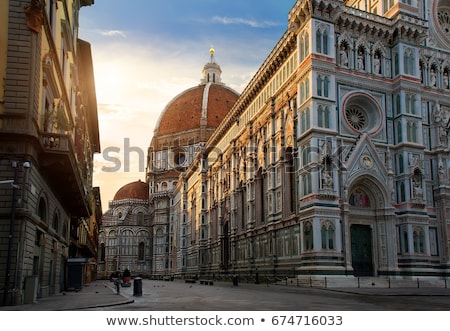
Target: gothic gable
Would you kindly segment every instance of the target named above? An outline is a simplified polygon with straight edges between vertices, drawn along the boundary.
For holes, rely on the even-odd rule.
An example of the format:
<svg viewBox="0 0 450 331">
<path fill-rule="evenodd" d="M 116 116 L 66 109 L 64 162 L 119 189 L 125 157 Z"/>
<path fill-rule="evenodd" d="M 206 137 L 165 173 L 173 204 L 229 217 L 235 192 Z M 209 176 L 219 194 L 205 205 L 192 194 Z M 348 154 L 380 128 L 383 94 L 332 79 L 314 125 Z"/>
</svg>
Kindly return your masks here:
<svg viewBox="0 0 450 331">
<path fill-rule="evenodd" d="M 377 179 L 381 183 L 388 183 L 388 174 L 384 163 L 380 158 L 377 151 L 368 134 L 364 133 L 356 144 L 352 153 L 346 163 L 347 173 L 348 173 L 347 182 L 347 188 L 355 180 L 364 175 L 369 175 Z"/>
</svg>

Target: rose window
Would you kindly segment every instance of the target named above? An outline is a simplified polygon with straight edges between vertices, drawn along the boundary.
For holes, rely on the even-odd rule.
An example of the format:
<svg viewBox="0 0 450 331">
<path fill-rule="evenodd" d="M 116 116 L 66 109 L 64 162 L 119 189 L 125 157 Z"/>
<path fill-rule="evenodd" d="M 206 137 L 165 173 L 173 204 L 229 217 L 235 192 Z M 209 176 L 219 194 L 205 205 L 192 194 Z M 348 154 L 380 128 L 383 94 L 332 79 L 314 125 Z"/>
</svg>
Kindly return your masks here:
<svg viewBox="0 0 450 331">
<path fill-rule="evenodd" d="M 353 128 L 359 131 L 360 131 L 367 127 L 368 121 L 366 114 L 360 107 L 353 106 L 348 108 L 345 111 L 345 115 L 348 122 Z"/>
<path fill-rule="evenodd" d="M 444 32 L 448 39 L 449 37 L 450 39 L 450 16 L 448 12 L 444 10 L 442 10 L 438 12 L 438 22 Z"/>
</svg>

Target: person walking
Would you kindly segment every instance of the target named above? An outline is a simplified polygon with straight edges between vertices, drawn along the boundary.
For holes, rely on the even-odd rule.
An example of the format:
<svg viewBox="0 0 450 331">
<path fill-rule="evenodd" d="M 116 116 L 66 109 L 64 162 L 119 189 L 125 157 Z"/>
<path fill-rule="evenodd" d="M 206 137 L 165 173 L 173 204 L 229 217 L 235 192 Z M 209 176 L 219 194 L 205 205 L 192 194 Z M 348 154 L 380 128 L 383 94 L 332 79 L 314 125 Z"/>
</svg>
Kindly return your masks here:
<svg viewBox="0 0 450 331">
<path fill-rule="evenodd" d="M 116 291 L 117 293 L 115 294 L 119 295 L 120 293 L 120 278 L 117 277 L 114 282 L 114 283 L 116 287 Z"/>
</svg>

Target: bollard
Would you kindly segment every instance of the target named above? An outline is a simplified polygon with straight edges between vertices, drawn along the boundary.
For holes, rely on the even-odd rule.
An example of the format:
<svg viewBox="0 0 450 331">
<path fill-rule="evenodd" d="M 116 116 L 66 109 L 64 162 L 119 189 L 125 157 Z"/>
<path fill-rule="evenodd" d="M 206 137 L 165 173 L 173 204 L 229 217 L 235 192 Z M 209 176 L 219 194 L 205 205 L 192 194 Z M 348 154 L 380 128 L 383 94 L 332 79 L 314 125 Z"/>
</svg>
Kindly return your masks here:
<svg viewBox="0 0 450 331">
<path fill-rule="evenodd" d="M 238 286 L 238 275 L 233 275 L 233 286 Z"/>
<path fill-rule="evenodd" d="M 133 290 L 133 296 L 142 296 L 142 278 L 138 277 L 136 277 L 135 279 L 134 277 Z"/>
</svg>

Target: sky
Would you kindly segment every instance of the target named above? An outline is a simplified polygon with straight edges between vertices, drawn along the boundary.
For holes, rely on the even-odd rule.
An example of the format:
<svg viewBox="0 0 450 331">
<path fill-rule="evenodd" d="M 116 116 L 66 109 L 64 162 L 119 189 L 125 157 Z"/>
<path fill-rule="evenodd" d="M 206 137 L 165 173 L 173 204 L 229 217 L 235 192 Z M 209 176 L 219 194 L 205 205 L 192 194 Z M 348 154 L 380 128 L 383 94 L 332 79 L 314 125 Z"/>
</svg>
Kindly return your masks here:
<svg viewBox="0 0 450 331">
<path fill-rule="evenodd" d="M 121 187 L 131 182 L 139 180 L 145 181 L 145 171 L 147 155 L 157 120 L 167 104 L 180 93 L 200 83 L 202 67 L 210 60 L 209 50 L 212 46 L 215 51 L 215 60 L 222 68 L 222 82 L 241 93 L 287 29 L 288 14 L 296 0 L 173 0 L 167 1 L 145 0 L 95 0 L 94 5 L 81 8 L 79 20 L 79 38 L 91 43 L 97 97 L 101 152 L 94 157 L 94 186 L 100 186 L 103 211 L 107 211 L 109 202 Z"/>
</svg>

